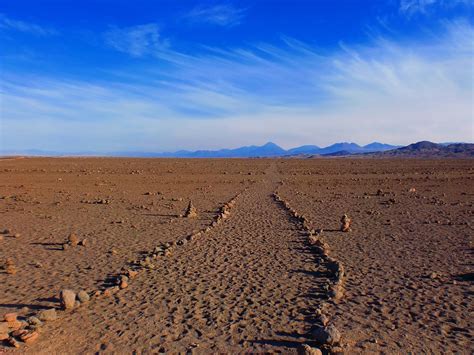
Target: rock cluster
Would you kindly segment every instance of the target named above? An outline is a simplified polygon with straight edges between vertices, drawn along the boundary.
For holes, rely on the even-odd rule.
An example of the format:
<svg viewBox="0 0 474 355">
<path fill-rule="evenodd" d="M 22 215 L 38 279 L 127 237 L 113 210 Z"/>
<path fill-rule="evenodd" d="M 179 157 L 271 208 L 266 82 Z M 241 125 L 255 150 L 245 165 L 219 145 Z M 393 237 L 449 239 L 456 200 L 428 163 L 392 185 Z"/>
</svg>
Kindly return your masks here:
<svg viewBox="0 0 474 355">
<path fill-rule="evenodd" d="M 130 262 L 130 267 L 124 267 L 120 273 L 115 279 L 115 283 L 101 290 L 94 290 L 90 294 L 83 290 L 80 291 L 76 294 L 73 290 L 63 289 L 59 295 L 60 305 L 62 310 L 67 311 L 74 309 L 90 301 L 92 296 L 93 298 L 102 297 L 109 297 L 129 286 L 129 282 L 139 274 L 139 272 L 145 269 L 152 269 L 156 266 L 153 263 L 154 259 L 170 256 L 175 247 L 184 245 L 208 232 L 212 226 L 219 223 L 230 215 L 230 209 L 232 208 L 239 193 L 221 208 L 219 213 L 209 226 L 182 239 L 171 243 L 164 243 L 154 248 L 152 252 L 146 255 L 140 260 L 135 260 Z M 58 319 L 58 314 L 55 308 L 45 310 L 40 311 L 35 315 L 30 317 L 27 322 L 20 322 L 16 320 L 16 315 L 5 315 L 10 322 L 6 322 L 0 323 L 0 341 L 4 340 L 14 347 L 20 347 L 20 341 L 29 344 L 33 343 L 40 335 L 37 331 L 43 322 L 53 321 Z M 62 245 L 67 248 L 79 245 L 85 245 L 85 239 L 81 241 L 75 234 L 71 234 L 68 238 L 67 242 Z M 190 201 L 186 215 L 190 217 L 198 214 Z M 6 265 L 14 267 L 12 259 L 7 259 Z M 21 330 L 21 332 L 12 333 L 12 329 L 14 331 Z"/>
<path fill-rule="evenodd" d="M 12 275 L 16 274 L 18 270 L 13 259 L 10 257 L 8 258 L 7 258 L 3 267 L 6 273 L 10 275 Z"/>
<path fill-rule="evenodd" d="M 351 230 L 351 226 L 352 220 L 347 216 L 349 215 L 345 214 L 341 217 L 341 228 L 340 228 L 342 232 L 350 232 Z"/>
<path fill-rule="evenodd" d="M 184 215 L 184 217 L 189 218 L 193 218 L 197 217 L 197 209 L 193 206 L 192 201 L 190 201 Z"/>
<path fill-rule="evenodd" d="M 66 242 L 62 244 L 63 250 L 67 250 L 70 247 L 82 246 L 86 246 L 87 244 L 87 239 L 84 239 L 80 240 L 76 234 L 72 233 L 68 236 L 68 237 Z"/>
<path fill-rule="evenodd" d="M 3 322 L 0 322 L 0 341 L 4 341 L 12 347 L 19 348 L 21 343 L 22 342 L 29 345 L 35 342 L 39 337 L 39 330 L 42 325 L 42 321 L 36 317 L 31 317 L 26 320 L 19 320 L 17 313 L 6 313 L 3 318 Z"/>
</svg>

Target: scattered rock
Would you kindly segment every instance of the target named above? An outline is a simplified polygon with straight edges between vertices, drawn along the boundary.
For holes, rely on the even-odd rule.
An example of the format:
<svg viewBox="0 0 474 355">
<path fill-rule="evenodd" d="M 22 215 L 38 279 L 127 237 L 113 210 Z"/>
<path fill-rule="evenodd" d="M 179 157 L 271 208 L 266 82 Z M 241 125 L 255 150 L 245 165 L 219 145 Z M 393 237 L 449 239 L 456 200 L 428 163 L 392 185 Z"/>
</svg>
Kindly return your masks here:
<svg viewBox="0 0 474 355">
<path fill-rule="evenodd" d="M 1 322 L 0 325 L 0 334 L 8 334 L 9 330 L 9 327 L 7 322 Z"/>
<path fill-rule="evenodd" d="M 4 320 L 7 322 L 12 322 L 17 321 L 17 314 L 15 313 L 8 313 L 4 315 Z"/>
<path fill-rule="evenodd" d="M 73 246 L 77 246 L 79 243 L 79 238 L 73 233 L 71 233 L 68 238 L 68 241 L 69 245 Z"/>
<path fill-rule="evenodd" d="M 119 284 L 120 289 L 124 289 L 128 287 L 128 282 L 125 280 L 121 280 L 120 285 Z"/>
<path fill-rule="evenodd" d="M 188 206 L 184 215 L 187 218 L 192 218 L 197 217 L 197 211 L 195 207 L 193 206 L 192 201 L 190 201 Z"/>
<path fill-rule="evenodd" d="M 21 234 L 20 233 L 16 233 L 12 236 L 15 238 L 20 238 L 21 236 Z"/>
<path fill-rule="evenodd" d="M 327 315 L 322 314 L 318 316 L 316 320 L 323 326 L 326 326 L 329 322 L 329 317 L 325 316 Z"/>
<path fill-rule="evenodd" d="M 16 348 L 20 348 L 20 343 L 12 337 L 9 337 L 7 341 L 9 345 Z"/>
<path fill-rule="evenodd" d="M 352 221 L 351 220 L 348 216 L 349 215 L 345 214 L 341 217 L 341 231 L 344 232 L 350 232 L 351 230 L 350 226 L 351 226 Z"/>
<path fill-rule="evenodd" d="M 69 309 L 73 309 L 75 305 L 76 295 L 74 291 L 65 289 L 60 291 L 60 302 L 62 307 L 67 310 Z"/>
<path fill-rule="evenodd" d="M 138 275 L 138 271 L 130 270 L 128 270 L 127 275 L 128 273 L 128 277 L 132 279 Z"/>
<path fill-rule="evenodd" d="M 306 344 L 302 344 L 298 349 L 298 354 L 301 355 L 322 355 L 322 354 L 321 350 L 312 347 Z"/>
<path fill-rule="evenodd" d="M 7 274 L 13 275 L 17 273 L 17 271 L 18 271 L 12 258 L 7 258 L 5 264 L 5 269 Z"/>
<path fill-rule="evenodd" d="M 23 342 L 27 344 L 27 345 L 32 343 L 36 341 L 39 337 L 39 333 L 36 331 L 30 331 L 20 336 L 20 338 Z"/>
<path fill-rule="evenodd" d="M 85 246 L 83 247 L 87 246 L 88 242 L 87 243 L 87 239 L 84 239 L 80 241 L 79 244 L 81 246 Z"/>
<path fill-rule="evenodd" d="M 39 327 L 43 325 L 43 322 L 38 318 L 34 316 L 32 316 L 28 318 L 27 321 L 30 325 L 33 325 Z"/>
<path fill-rule="evenodd" d="M 17 330 L 21 328 L 25 325 L 23 322 L 16 320 L 15 321 L 9 322 L 7 322 L 8 326 L 11 330 Z"/>
<path fill-rule="evenodd" d="M 39 311 L 38 316 L 39 320 L 44 321 L 53 321 L 57 319 L 58 318 L 57 314 L 56 309 L 52 308 L 51 309 Z"/>
<path fill-rule="evenodd" d="M 313 338 L 315 341 L 321 344 L 325 344 L 332 345 L 339 343 L 339 342 L 341 338 L 341 334 L 340 333 L 334 325 L 330 325 L 328 326 L 322 327 L 318 327 L 312 332 Z"/>
<path fill-rule="evenodd" d="M 90 296 L 89 295 L 86 291 L 82 290 L 77 293 L 77 299 L 82 303 L 86 303 L 90 300 Z"/>
</svg>

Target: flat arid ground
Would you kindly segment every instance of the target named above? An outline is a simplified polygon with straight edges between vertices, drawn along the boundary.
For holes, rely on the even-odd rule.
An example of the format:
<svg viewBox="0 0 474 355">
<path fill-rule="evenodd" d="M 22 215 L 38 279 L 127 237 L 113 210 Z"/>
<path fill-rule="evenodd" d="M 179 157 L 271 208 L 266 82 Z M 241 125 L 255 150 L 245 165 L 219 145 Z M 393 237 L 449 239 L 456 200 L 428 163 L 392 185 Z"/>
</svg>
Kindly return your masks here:
<svg viewBox="0 0 474 355">
<path fill-rule="evenodd" d="M 0 314 L 16 313 L 19 321 L 0 322 L 0 336 L 4 337 L 0 352 L 58 353 L 229 353 L 256 352 L 297 353 L 303 344 L 333 353 L 454 353 L 471 354 L 474 350 L 473 310 L 474 160 L 328 159 L 234 159 L 198 160 L 94 158 L 0 158 Z M 89 296 L 70 306 L 60 291 L 86 291 Z M 350 232 L 341 232 L 341 218 L 345 213 L 352 221 Z M 43 311 L 55 308 L 57 320 L 47 320 Z M 191 200 L 197 215 L 188 217 L 185 212 Z M 321 331 L 331 328 L 331 337 L 321 338 Z M 43 319 L 40 325 L 32 316 Z"/>
</svg>

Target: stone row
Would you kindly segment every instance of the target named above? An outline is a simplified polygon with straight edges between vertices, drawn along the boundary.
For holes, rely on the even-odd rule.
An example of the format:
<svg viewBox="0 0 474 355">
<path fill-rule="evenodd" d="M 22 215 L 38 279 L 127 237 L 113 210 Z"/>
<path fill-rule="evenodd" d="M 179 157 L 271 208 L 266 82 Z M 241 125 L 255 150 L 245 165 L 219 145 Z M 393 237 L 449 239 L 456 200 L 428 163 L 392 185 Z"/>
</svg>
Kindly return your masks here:
<svg viewBox="0 0 474 355">
<path fill-rule="evenodd" d="M 343 264 L 330 256 L 330 248 L 328 243 L 324 240 L 323 233 L 323 229 L 312 229 L 310 220 L 304 215 L 299 213 L 285 200 L 280 195 L 277 188 L 273 195 L 274 200 L 282 205 L 296 221 L 300 228 L 306 234 L 306 243 L 310 246 L 313 253 L 317 255 L 324 264 L 332 276 L 332 281 L 325 286 L 327 301 L 322 303 L 320 307 L 315 312 L 315 325 L 311 330 L 311 337 L 321 348 L 321 349 L 313 347 L 307 344 L 303 344 L 300 349 L 300 354 L 313 355 L 317 355 L 322 354 L 322 348 L 325 352 L 335 354 L 344 352 L 341 346 L 341 334 L 334 324 L 330 324 L 330 318 L 326 310 L 328 302 L 338 303 L 344 296 L 344 285 L 345 270 Z M 351 222 L 348 216 L 344 215 L 341 220 L 341 231 L 350 231 L 349 227 Z"/>
<path fill-rule="evenodd" d="M 217 215 L 208 226 L 177 241 L 164 243 L 156 247 L 142 258 L 134 260 L 126 266 L 116 275 L 112 277 L 112 281 L 104 284 L 103 286 L 89 292 L 82 290 L 76 294 L 73 290 L 64 289 L 59 293 L 60 308 L 60 312 L 67 312 L 78 308 L 92 300 L 100 298 L 110 297 L 122 290 L 127 288 L 132 279 L 145 270 L 155 269 L 156 265 L 153 262 L 162 257 L 170 256 L 176 249 L 185 245 L 202 237 L 229 217 L 231 213 L 231 209 L 235 206 L 236 200 L 247 189 L 244 189 L 223 205 L 219 210 Z M 4 321 L 0 323 L 0 340 L 15 348 L 20 348 L 22 342 L 28 345 L 32 344 L 39 338 L 41 327 L 42 329 L 44 322 L 54 321 L 60 317 L 56 308 L 50 308 L 36 313 L 23 320 L 18 320 L 16 313 L 8 313 L 4 315 Z M 65 244 L 69 246 L 84 245 L 83 241 L 79 241 L 75 235 L 71 234 Z M 187 210 L 195 210 L 191 203 Z"/>
</svg>

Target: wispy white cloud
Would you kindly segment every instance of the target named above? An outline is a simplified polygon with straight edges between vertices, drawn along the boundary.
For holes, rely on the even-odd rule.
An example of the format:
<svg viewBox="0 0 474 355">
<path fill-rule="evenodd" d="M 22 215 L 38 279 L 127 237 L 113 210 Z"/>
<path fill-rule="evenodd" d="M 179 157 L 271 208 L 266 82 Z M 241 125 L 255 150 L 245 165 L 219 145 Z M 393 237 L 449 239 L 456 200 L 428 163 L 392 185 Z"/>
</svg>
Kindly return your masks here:
<svg viewBox="0 0 474 355">
<path fill-rule="evenodd" d="M 18 20 L 8 17 L 4 14 L 0 14 L 0 29 L 6 30 L 10 30 L 22 32 L 38 36 L 46 36 L 57 35 L 58 33 L 57 31 L 51 28 L 44 27 L 36 24 Z"/>
<path fill-rule="evenodd" d="M 286 46 L 276 47 L 264 43 L 243 49 L 208 49 L 206 53 L 192 56 L 166 50 L 169 69 L 165 72 L 152 68 L 142 71 L 118 73 L 115 81 L 91 82 L 5 76 L 1 90 L 3 132 L 16 132 L 1 138 L 5 145 L 13 148 L 30 147 L 48 149 L 64 149 L 65 143 L 70 151 L 87 148 L 100 151 L 121 150 L 171 150 L 179 148 L 213 148 L 263 142 L 273 140 L 287 147 L 304 143 L 327 144 L 342 140 L 351 140 L 366 144 L 374 140 L 403 144 L 423 139 L 438 141 L 472 141 L 474 137 L 472 44 L 473 26 L 466 22 L 448 22 L 444 33 L 422 42 L 414 41 L 401 44 L 379 37 L 371 45 L 357 46 L 343 45 L 337 52 L 322 54 L 309 45 L 289 38 L 284 39 Z"/>
<path fill-rule="evenodd" d="M 460 5 L 473 6 L 473 0 L 400 0 L 400 12 L 409 16 L 419 13 L 423 14 L 427 14 L 431 9 L 437 6 L 444 8 L 448 8 Z"/>
<path fill-rule="evenodd" d="M 168 41 L 162 38 L 160 34 L 160 30 L 157 24 L 149 23 L 151 24 L 146 24 L 122 28 L 116 27 L 112 27 L 104 33 L 104 39 L 107 45 L 116 50 L 122 52 L 127 53 L 135 57 L 139 57 L 162 50 L 168 47 Z"/>
<path fill-rule="evenodd" d="M 221 4 L 209 6 L 200 5 L 194 8 L 189 12 L 183 16 L 184 19 L 192 23 L 204 23 L 226 27 L 230 27 L 235 26 L 241 23 L 245 14 L 245 10 L 237 8 L 231 4 L 225 3 L 226 4 Z"/>
</svg>

